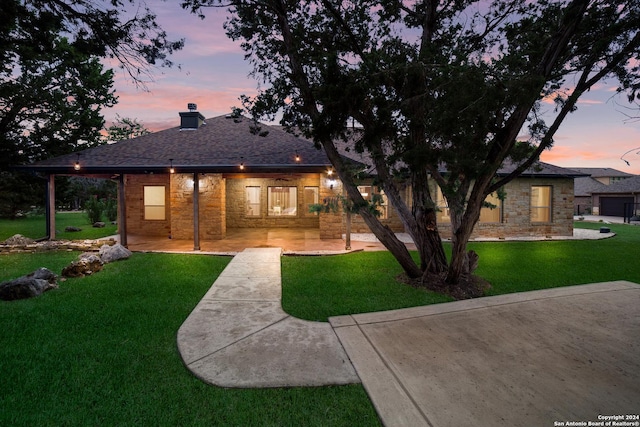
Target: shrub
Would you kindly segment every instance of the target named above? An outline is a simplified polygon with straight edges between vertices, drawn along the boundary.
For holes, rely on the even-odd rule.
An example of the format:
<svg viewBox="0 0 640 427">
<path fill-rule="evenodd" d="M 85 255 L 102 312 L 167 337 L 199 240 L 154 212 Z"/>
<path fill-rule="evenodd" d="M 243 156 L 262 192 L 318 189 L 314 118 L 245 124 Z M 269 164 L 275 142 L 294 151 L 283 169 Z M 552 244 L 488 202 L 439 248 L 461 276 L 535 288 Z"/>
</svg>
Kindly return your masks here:
<svg viewBox="0 0 640 427">
<path fill-rule="evenodd" d="M 118 211 L 117 208 L 117 201 L 110 197 L 105 200 L 104 205 L 104 212 L 108 220 L 108 221 L 112 222 L 117 220 Z"/>
<path fill-rule="evenodd" d="M 95 197 L 91 197 L 85 202 L 84 207 L 85 212 L 90 223 L 93 224 L 102 220 L 102 215 L 105 209 L 104 203 Z"/>
</svg>

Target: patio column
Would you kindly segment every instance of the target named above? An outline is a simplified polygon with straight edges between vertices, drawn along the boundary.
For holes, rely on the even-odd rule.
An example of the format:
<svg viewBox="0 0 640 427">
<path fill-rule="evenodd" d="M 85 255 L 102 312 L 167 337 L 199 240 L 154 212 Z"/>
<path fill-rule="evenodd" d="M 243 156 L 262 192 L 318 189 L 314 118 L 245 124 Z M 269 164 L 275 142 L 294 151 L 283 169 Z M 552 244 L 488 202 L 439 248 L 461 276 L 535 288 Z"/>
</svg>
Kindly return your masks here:
<svg viewBox="0 0 640 427">
<path fill-rule="evenodd" d="M 194 227 L 194 250 L 199 252 L 200 248 L 199 225 L 199 174 L 194 172 L 193 181 L 193 203 L 194 211 L 193 215 Z"/>
<path fill-rule="evenodd" d="M 47 238 L 50 240 L 54 240 L 56 235 L 55 224 L 55 175 L 51 174 L 47 176 L 47 188 L 45 210 L 46 216 Z"/>
<path fill-rule="evenodd" d="M 127 237 L 126 216 L 126 208 L 125 185 L 125 174 L 120 174 L 118 181 L 118 221 L 119 241 L 122 246 L 127 247 L 128 245 Z"/>
</svg>

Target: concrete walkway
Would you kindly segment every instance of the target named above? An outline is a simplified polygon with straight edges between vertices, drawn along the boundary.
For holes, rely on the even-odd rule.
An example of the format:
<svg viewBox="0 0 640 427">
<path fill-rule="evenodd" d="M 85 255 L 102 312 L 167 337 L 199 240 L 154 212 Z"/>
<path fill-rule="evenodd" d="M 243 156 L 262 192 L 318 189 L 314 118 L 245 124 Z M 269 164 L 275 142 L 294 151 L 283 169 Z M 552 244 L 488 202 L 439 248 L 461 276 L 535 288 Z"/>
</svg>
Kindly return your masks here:
<svg viewBox="0 0 640 427">
<path fill-rule="evenodd" d="M 281 309 L 280 248 L 247 249 L 232 260 L 178 331 L 178 348 L 186 366 L 203 381 L 220 387 L 253 387 L 316 386 L 362 382 L 381 420 L 386 426 L 443 427 L 458 425 L 497 426 L 535 426 L 578 425 L 603 421 L 598 416 L 637 415 L 640 408 L 640 285 L 621 281 L 527 292 L 383 312 L 331 317 L 328 323 L 310 322 L 291 317 Z"/>
<path fill-rule="evenodd" d="M 281 309 L 281 248 L 256 248 L 245 250 L 234 257 L 178 331 L 178 349 L 186 366 L 198 377 L 207 383 L 223 387 L 263 387 L 314 386 L 356 383 L 360 382 L 346 354 L 329 323 L 304 321 L 290 316 Z"/>
</svg>

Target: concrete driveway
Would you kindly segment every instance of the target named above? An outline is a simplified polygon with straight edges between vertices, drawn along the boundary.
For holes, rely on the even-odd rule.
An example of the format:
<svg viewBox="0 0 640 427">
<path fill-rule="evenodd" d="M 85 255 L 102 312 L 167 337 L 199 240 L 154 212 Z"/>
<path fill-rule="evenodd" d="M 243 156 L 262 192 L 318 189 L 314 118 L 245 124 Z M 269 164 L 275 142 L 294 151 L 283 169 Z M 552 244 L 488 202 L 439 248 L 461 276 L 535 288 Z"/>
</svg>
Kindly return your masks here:
<svg viewBox="0 0 640 427">
<path fill-rule="evenodd" d="M 620 281 L 514 294 L 384 312 L 334 317 L 330 321 L 364 385 L 383 423 L 388 426 L 526 426 L 613 425 L 639 426 L 640 408 L 640 285 Z M 613 420 L 630 424 L 605 424 Z"/>
</svg>

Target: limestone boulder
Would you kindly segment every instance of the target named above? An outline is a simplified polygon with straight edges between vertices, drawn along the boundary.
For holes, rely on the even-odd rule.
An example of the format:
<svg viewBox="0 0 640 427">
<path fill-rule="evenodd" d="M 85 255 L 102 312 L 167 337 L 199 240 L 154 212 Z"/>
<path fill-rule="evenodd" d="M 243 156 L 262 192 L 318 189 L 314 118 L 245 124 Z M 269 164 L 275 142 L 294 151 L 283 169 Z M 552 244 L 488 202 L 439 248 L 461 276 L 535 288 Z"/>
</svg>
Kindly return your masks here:
<svg viewBox="0 0 640 427">
<path fill-rule="evenodd" d="M 82 229 L 78 227 L 72 226 L 67 226 L 66 228 L 65 226 L 65 231 L 68 232 L 78 232 L 82 231 Z"/>
<path fill-rule="evenodd" d="M 99 255 L 92 253 L 84 253 L 79 256 L 79 259 L 73 261 L 67 266 L 62 269 L 62 276 L 67 277 L 83 277 L 102 270 L 103 263 Z"/>
<path fill-rule="evenodd" d="M 59 288 L 56 282 L 57 277 L 53 272 L 45 268 L 41 268 L 31 273 L 10 281 L 0 283 L 0 299 L 8 301 L 35 297 L 51 289 Z"/>
<path fill-rule="evenodd" d="M 119 260 L 129 258 L 132 254 L 132 252 L 120 244 L 118 243 L 114 245 L 108 245 L 106 244 L 101 247 L 99 251 L 100 258 L 102 259 L 103 263 L 108 263 Z"/>
<path fill-rule="evenodd" d="M 26 237 L 20 234 L 17 234 L 7 239 L 3 242 L 6 245 L 24 245 L 31 244 L 35 242 L 33 239 Z"/>
<path fill-rule="evenodd" d="M 105 222 L 99 221 L 100 222 L 95 222 L 93 225 L 94 228 L 104 228 L 106 226 Z"/>
</svg>

